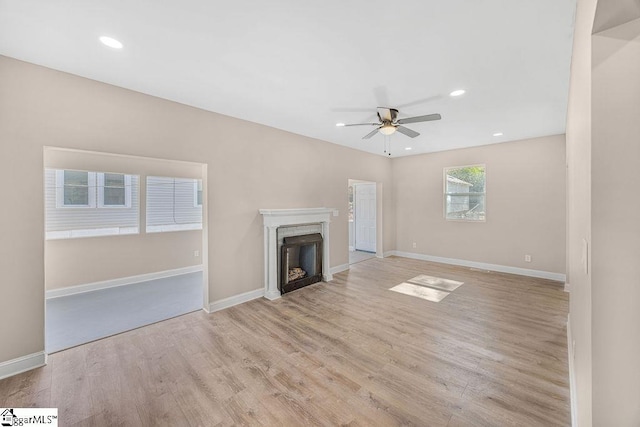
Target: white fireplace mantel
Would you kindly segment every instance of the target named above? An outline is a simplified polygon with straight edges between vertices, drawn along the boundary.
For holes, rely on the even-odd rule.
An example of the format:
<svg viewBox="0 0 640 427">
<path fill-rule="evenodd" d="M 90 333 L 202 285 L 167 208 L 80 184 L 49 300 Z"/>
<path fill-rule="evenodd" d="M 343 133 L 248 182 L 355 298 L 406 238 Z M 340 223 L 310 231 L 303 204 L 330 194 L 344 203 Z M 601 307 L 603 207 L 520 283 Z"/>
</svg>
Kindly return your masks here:
<svg viewBox="0 0 640 427">
<path fill-rule="evenodd" d="M 280 298 L 280 292 L 278 288 L 278 248 L 277 227 L 290 226 L 318 223 L 322 225 L 323 247 L 323 252 L 322 273 L 324 281 L 329 281 L 333 279 L 330 270 L 330 258 L 329 225 L 331 221 L 331 216 L 335 209 L 321 207 L 323 208 L 283 209 L 260 209 L 259 212 L 263 215 L 264 231 L 264 258 L 265 280 L 265 298 L 272 300 Z"/>
</svg>

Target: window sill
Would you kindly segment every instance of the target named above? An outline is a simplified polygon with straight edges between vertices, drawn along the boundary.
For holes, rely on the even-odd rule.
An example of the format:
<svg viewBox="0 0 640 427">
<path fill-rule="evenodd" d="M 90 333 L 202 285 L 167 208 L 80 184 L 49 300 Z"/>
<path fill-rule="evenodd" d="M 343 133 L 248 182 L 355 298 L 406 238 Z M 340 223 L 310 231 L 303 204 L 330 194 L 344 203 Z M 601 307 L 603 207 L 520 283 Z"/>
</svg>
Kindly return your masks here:
<svg viewBox="0 0 640 427">
<path fill-rule="evenodd" d="M 111 228 L 86 229 L 57 231 L 49 231 L 45 233 L 45 240 L 58 240 L 82 238 L 125 235 L 139 234 L 139 227 L 113 227 Z"/>
</svg>

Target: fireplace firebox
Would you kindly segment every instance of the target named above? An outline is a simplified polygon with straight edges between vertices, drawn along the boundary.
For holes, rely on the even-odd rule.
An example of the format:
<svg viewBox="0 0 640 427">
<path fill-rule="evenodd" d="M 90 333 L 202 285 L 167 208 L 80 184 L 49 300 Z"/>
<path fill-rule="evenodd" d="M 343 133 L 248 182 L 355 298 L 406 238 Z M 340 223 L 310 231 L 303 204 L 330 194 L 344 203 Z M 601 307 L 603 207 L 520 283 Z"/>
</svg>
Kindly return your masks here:
<svg viewBox="0 0 640 427">
<path fill-rule="evenodd" d="M 320 233 L 297 236 L 285 237 L 281 249 L 280 292 L 282 294 L 322 281 L 322 269 L 323 239 Z"/>
</svg>

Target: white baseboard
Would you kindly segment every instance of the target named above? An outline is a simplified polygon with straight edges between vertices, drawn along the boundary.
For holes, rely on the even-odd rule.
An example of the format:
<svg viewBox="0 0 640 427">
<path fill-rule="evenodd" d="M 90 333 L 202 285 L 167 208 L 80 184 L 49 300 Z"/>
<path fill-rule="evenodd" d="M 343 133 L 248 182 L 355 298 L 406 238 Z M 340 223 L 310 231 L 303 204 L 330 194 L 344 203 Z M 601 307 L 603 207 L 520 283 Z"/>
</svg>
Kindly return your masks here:
<svg viewBox="0 0 640 427">
<path fill-rule="evenodd" d="M 383 254 L 383 258 L 386 258 L 392 256 L 396 256 L 397 251 L 393 250 L 389 251 L 385 251 Z"/>
<path fill-rule="evenodd" d="M 355 251 L 355 247 L 353 246 L 349 246 L 349 249 L 347 249 L 351 252 Z"/>
<path fill-rule="evenodd" d="M 46 365 L 47 357 L 44 351 L 35 353 L 10 360 L 0 363 L 0 380 L 15 375 Z"/>
<path fill-rule="evenodd" d="M 458 259 L 447 258 L 421 254 L 399 251 L 390 251 L 385 253 L 385 257 L 392 255 L 408 258 L 435 262 L 469 267 L 492 271 L 507 273 L 526 276 L 547 279 L 556 281 L 565 282 L 566 278 L 565 274 L 507 266 L 470 261 Z"/>
<path fill-rule="evenodd" d="M 335 274 L 341 273 L 341 272 L 349 270 L 349 264 L 347 263 L 348 264 L 344 264 L 329 268 L 332 275 Z"/>
<path fill-rule="evenodd" d="M 98 290 L 127 285 L 153 280 L 201 271 L 204 269 L 202 265 L 193 266 L 158 272 L 139 275 L 91 283 L 56 289 L 46 290 L 46 299 L 61 297 L 71 295 Z"/>
<path fill-rule="evenodd" d="M 204 310 L 208 313 L 211 313 L 225 309 L 246 302 L 259 298 L 264 297 L 271 300 L 280 298 L 279 294 L 270 296 L 265 294 L 264 288 L 260 288 L 255 290 L 236 295 L 209 303 L 209 308 Z M 332 275 L 345 271 L 349 269 L 349 264 L 344 264 L 330 268 L 330 275 L 324 279 L 328 281 L 332 279 Z"/>
<path fill-rule="evenodd" d="M 265 292 L 264 288 L 261 288 L 243 293 L 219 300 L 210 303 L 208 312 L 211 313 L 218 311 L 265 296 Z"/>
<path fill-rule="evenodd" d="M 570 315 L 568 315 L 567 322 L 567 332 L 568 354 L 569 379 L 570 381 L 570 402 L 571 412 L 572 426 L 577 427 L 577 420 L 576 379 L 574 357 L 575 357 L 574 353 L 573 344 L 571 323 L 570 319 Z"/>
<path fill-rule="evenodd" d="M 569 283 L 565 283 L 564 287 L 564 291 L 570 293 L 571 289 L 571 285 Z"/>
</svg>

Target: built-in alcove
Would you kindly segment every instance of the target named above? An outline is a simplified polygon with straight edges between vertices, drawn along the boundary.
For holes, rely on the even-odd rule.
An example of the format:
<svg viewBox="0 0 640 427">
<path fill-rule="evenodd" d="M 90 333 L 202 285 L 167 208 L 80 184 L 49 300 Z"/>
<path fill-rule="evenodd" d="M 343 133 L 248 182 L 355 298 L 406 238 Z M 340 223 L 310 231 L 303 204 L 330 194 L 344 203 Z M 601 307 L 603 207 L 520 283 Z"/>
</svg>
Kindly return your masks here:
<svg viewBox="0 0 640 427">
<path fill-rule="evenodd" d="M 207 254 L 208 245 L 204 229 L 206 222 L 206 164 L 45 146 L 43 152 L 45 209 L 44 274 L 46 306 L 46 351 L 50 353 L 169 318 L 208 307 Z"/>
</svg>

